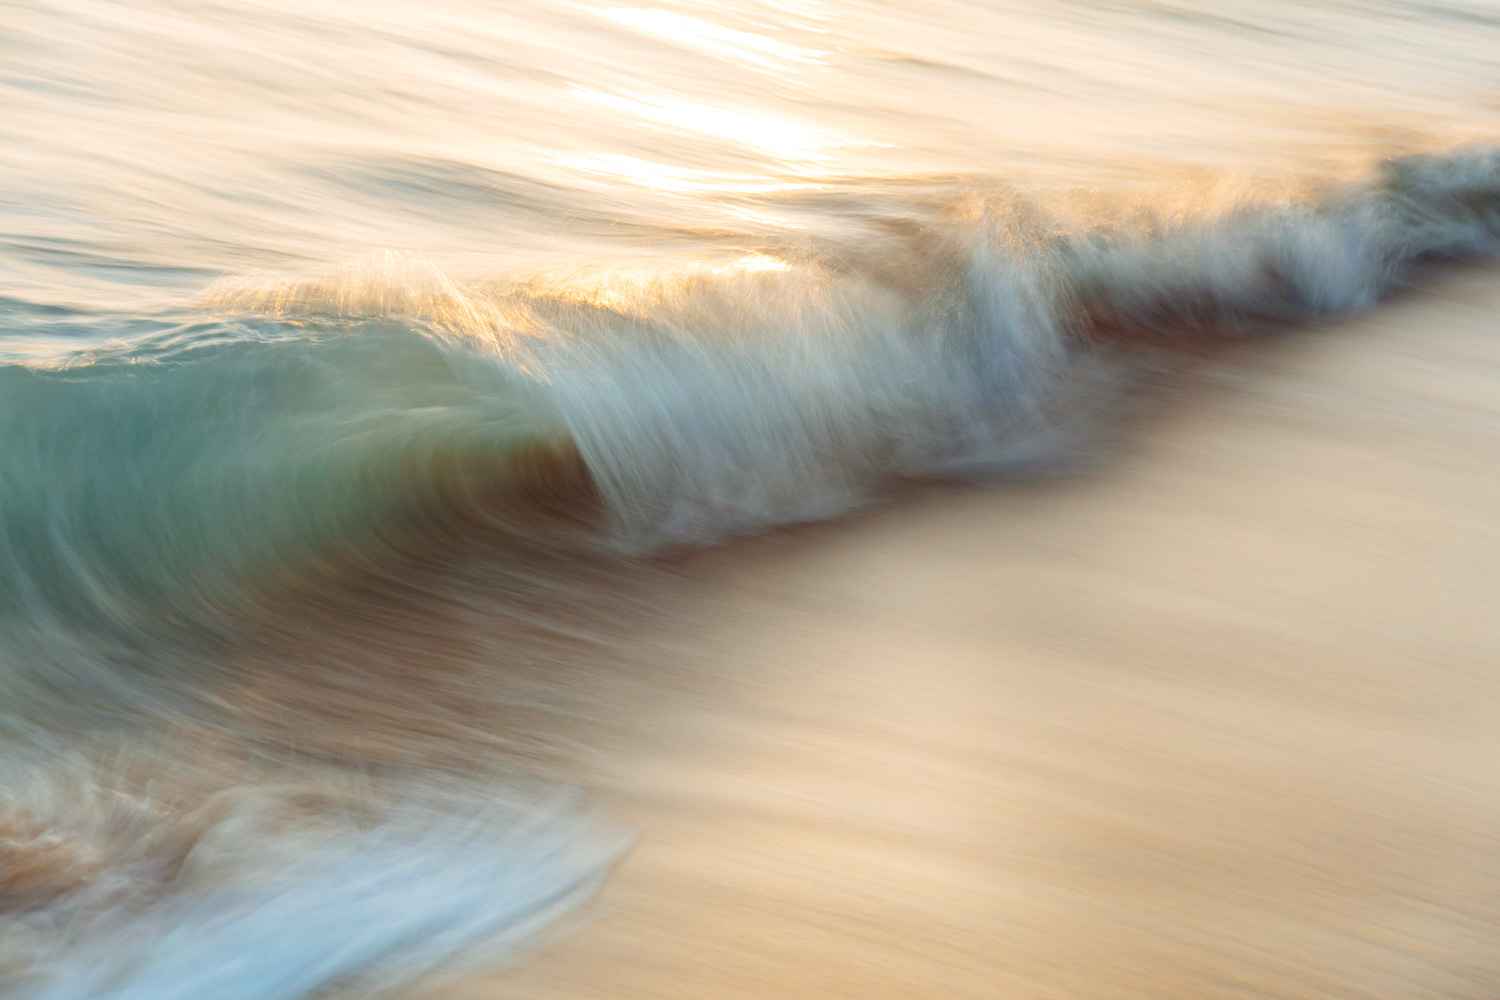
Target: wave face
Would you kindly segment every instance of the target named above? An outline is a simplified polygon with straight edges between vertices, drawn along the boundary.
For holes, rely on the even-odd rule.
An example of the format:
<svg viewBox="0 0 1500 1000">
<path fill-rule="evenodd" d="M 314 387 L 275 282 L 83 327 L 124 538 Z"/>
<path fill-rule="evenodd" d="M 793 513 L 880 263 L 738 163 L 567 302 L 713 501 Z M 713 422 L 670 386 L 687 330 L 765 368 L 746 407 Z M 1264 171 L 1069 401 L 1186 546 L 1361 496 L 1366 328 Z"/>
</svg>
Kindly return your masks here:
<svg viewBox="0 0 1500 1000">
<path fill-rule="evenodd" d="M 198 321 L 170 329 L 127 347 L 104 347 L 76 366 L 0 369 L 0 411 L 9 435 L 0 471 L 4 519 L 0 599 L 11 643 L 24 642 L 24 655 L 56 684 L 82 680 L 73 669 L 103 658 L 149 673 L 160 654 L 160 622 L 206 625 L 208 611 L 232 601 L 236 590 L 316 554 L 332 558 L 345 543 L 358 548 L 399 515 L 444 487 L 459 466 L 500 466 L 504 454 L 546 431 L 544 414 L 496 381 L 490 392 L 464 383 L 427 340 L 407 327 L 381 322 L 331 322 L 290 331 L 281 323 Z"/>
<path fill-rule="evenodd" d="M 272 845 L 195 883 L 154 877 L 181 862 L 177 824 L 217 792 L 116 814 L 144 793 L 47 757 L 36 795 L 4 768 L 87 736 L 162 747 L 156 773 L 194 757 L 167 729 L 203 727 L 260 748 L 274 737 L 235 730 L 222 700 L 247 658 L 302 668 L 265 622 L 295 619 L 316 634 L 325 615 L 368 626 L 340 655 L 368 668 L 377 618 L 402 610 L 383 638 L 423 616 L 422 590 L 469 559 L 500 570 L 507 621 L 542 630 L 545 605 L 578 600 L 566 583 L 605 564 L 629 578 L 630 557 L 840 513 L 909 478 L 990 478 L 1067 458 L 1154 350 L 1367 309 L 1433 261 L 1493 252 L 1500 237 L 1500 111 L 1490 90 L 1500 19 L 1480 0 L 1270 2 L 1231 11 L 1211 3 L 740 0 L 643 8 L 545 2 L 370 4 L 62 0 L 8 13 L 0 36 L 0 673 L 0 765 L 15 809 L 0 815 L 0 988 L 23 982 L 37 997 L 231 996 L 285 998 L 398 986 L 470 951 L 509 947 L 593 885 L 611 852 L 570 853 L 592 827 L 503 784 L 495 812 L 387 801 L 350 826 L 342 805 L 309 827 L 206 822 L 219 840 Z M 126 860 L 21 892 L 8 888 L 102 851 Z M 286 967 L 239 977 L 243 955 L 265 946 L 286 953 Z M 392 644 L 417 669 L 435 625 Z M 309 778 L 337 799 L 358 774 Z"/>
<path fill-rule="evenodd" d="M 932 208 L 919 228 L 892 210 L 884 238 L 836 255 L 751 253 L 723 266 L 585 273 L 460 286 L 423 260 L 384 255 L 317 281 L 262 275 L 219 282 L 204 295 L 200 315 L 157 321 L 158 329 L 42 363 L 0 369 L 7 440 L 0 462 L 4 520 L 1 606 L 48 676 L 64 676 L 69 658 L 120 658 L 149 673 L 157 621 L 207 622 L 241 590 L 345 560 L 370 564 L 481 526 L 533 544 L 557 543 L 526 510 L 602 501 L 601 541 L 633 549 L 719 537 L 847 510 L 896 477 L 991 475 L 1065 445 L 1069 423 L 1108 380 L 1110 350 L 1137 340 L 1224 334 L 1367 309 L 1425 260 L 1491 252 L 1500 236 L 1500 153 L 1486 150 L 1390 162 L 1371 180 L 1277 203 L 1251 203 L 1203 217 L 1142 216 L 1081 223 L 1032 199 L 998 195 Z M 45 644 L 63 634 L 72 645 L 53 656 Z"/>
</svg>

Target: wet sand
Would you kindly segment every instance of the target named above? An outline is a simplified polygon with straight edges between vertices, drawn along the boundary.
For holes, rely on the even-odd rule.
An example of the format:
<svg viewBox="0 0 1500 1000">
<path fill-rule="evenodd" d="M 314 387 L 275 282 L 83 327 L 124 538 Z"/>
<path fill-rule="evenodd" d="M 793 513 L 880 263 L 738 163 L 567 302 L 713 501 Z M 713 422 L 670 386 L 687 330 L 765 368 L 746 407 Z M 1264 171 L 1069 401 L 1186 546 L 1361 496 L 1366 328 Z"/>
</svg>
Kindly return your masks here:
<svg viewBox="0 0 1500 1000">
<path fill-rule="evenodd" d="M 639 841 L 583 924 L 518 968 L 442 987 L 445 1000 L 630 998 L 1432 997 L 1490 999 L 1500 992 L 1500 331 L 1500 271 L 1451 272 L 1371 315 L 1234 348 L 1158 396 L 1109 462 L 1083 476 L 999 487 L 930 489 L 855 516 L 676 560 L 644 585 L 672 609 L 569 683 L 571 702 L 555 717 L 599 802 L 639 829 Z"/>
</svg>

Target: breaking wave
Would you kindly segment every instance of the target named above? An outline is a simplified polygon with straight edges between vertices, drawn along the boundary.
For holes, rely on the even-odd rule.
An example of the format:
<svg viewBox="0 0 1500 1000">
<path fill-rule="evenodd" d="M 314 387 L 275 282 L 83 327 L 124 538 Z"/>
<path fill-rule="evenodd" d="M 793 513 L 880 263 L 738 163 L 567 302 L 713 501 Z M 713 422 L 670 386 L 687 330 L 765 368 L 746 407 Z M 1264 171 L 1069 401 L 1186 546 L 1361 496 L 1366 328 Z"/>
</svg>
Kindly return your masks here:
<svg viewBox="0 0 1500 1000">
<path fill-rule="evenodd" d="M 1365 310 L 1408 280 L 1423 263 L 1500 250 L 1500 150 L 1483 149 L 1389 161 L 1361 182 L 1234 198 L 1212 210 L 1092 204 L 983 189 L 867 206 L 864 237 L 815 245 L 756 245 L 698 264 L 456 281 L 411 255 L 380 255 L 318 280 L 260 273 L 218 282 L 180 312 L 125 317 L 5 303 L 5 324 L 34 335 L 0 375 L 0 690 L 12 736 L 46 728 L 48 705 L 61 705 L 70 723 L 165 699 L 212 670 L 265 596 L 371 576 L 388 578 L 476 547 L 515 563 L 573 551 L 637 553 L 839 514 L 904 478 L 999 476 L 1066 453 L 1117 392 L 1120 370 L 1138 351 Z M 293 845 L 242 861 L 256 870 L 195 895 L 164 874 L 214 852 L 207 831 L 270 806 L 227 807 L 183 841 L 173 810 L 110 794 L 96 777 L 67 799 L 77 823 L 22 801 L 0 846 L 53 874 L 78 866 L 127 875 L 43 884 L 35 904 L 10 906 L 2 963 L 38 997 L 302 996 L 330 981 L 399 980 L 485 942 L 505 944 L 588 889 L 610 852 L 572 853 L 588 824 L 548 806 L 496 819 L 389 801 L 334 837 L 324 825 L 241 836 L 235 842 Z M 285 965 L 227 985 L 222 955 L 252 951 L 274 934 Z M 67 949 L 125 956 L 141 933 L 158 942 L 135 967 L 90 967 Z M 285 931 L 316 923 L 348 931 L 287 951 Z M 123 911 L 101 885 L 131 896 Z"/>
<path fill-rule="evenodd" d="M 913 215 L 896 213 L 862 244 L 750 253 L 726 264 L 456 283 L 419 258 L 379 256 L 317 281 L 257 274 L 212 285 L 193 312 L 105 345 L 0 368 L 6 437 L 1 455 L 0 605 L 55 633 L 183 616 L 190 596 L 222 604 L 238 588 L 334 556 L 374 560 L 405 531 L 489 526 L 517 537 L 549 538 L 535 514 L 553 514 L 629 548 L 712 539 L 848 509 L 894 476 L 990 474 L 1054 432 L 1105 381 L 1111 350 L 1351 313 L 1372 306 L 1426 260 L 1491 252 L 1500 238 L 1500 153 L 1483 150 L 1391 161 L 1365 182 L 1205 213 L 1128 210 L 1089 220 L 1016 195 L 975 195 Z"/>
</svg>

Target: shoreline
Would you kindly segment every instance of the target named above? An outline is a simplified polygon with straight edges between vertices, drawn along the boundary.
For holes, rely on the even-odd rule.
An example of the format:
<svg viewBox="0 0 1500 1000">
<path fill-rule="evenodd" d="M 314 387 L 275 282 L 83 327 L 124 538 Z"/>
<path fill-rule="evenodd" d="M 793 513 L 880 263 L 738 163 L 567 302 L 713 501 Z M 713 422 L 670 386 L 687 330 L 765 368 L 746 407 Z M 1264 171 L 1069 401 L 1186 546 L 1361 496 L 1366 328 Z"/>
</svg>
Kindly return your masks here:
<svg viewBox="0 0 1500 1000">
<path fill-rule="evenodd" d="M 251 862 L 270 886 L 348 818 L 344 803 L 446 788 L 442 806 L 391 819 L 437 837 L 486 831 L 484 816 L 523 815 L 540 782 L 587 790 L 548 819 L 570 837 L 636 835 L 597 900 L 544 936 L 552 944 L 519 965 L 421 993 L 436 998 L 726 997 L 1108 997 L 1493 995 L 1500 914 L 1500 753 L 1496 607 L 1500 602 L 1500 483 L 1488 467 L 1500 450 L 1499 271 L 1494 265 L 1453 269 L 1366 315 L 1198 351 L 1119 412 L 1120 426 L 1082 474 L 978 486 L 922 484 L 842 518 L 642 561 L 562 551 L 554 560 L 434 559 L 368 574 L 336 572 L 266 601 L 204 697 L 223 718 L 168 719 L 130 735 L 93 801 L 140 801 L 145 823 L 181 862 L 213 836 L 222 803 L 244 801 L 262 824 Z M 37 898 L 63 893 L 96 858 L 87 838 L 20 871 Z M 155 914 L 213 900 L 166 879 Z M 271 892 L 266 905 L 295 907 L 320 905 L 315 886 Z M 406 884 L 396 879 L 360 911 L 399 913 Z"/>
<path fill-rule="evenodd" d="M 441 998 L 826 997 L 1488 996 L 1500 985 L 1493 942 L 1500 927 L 1500 753 L 1496 607 L 1500 600 L 1500 484 L 1491 466 L 1500 449 L 1500 289 L 1493 266 L 1446 274 L 1373 313 L 1242 346 L 1201 366 L 1135 422 L 1120 457 L 1088 476 L 984 489 L 934 488 L 831 524 L 800 527 L 679 560 L 673 572 L 698 581 L 696 605 L 629 653 L 650 666 L 613 685 L 636 702 L 632 720 L 596 728 L 598 798 L 643 829 L 640 843 L 605 890 L 592 923 L 521 967 L 436 992 Z"/>
</svg>

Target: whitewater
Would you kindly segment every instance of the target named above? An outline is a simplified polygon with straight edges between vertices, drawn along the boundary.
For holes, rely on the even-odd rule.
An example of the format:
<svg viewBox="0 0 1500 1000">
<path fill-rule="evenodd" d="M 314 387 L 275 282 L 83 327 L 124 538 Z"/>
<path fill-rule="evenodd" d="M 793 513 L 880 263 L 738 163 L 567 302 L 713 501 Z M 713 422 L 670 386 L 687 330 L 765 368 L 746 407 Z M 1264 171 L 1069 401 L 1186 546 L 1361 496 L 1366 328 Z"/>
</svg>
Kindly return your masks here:
<svg viewBox="0 0 1500 1000">
<path fill-rule="evenodd" d="M 694 621 L 694 594 L 672 575 L 691 551 L 887 503 L 936 484 L 1049 480 L 1091 464 L 1153 386 L 1253 339 L 1307 335 L 1500 253 L 1500 14 L 1480 1 L 1332 0 L 1322 3 L 865 3 L 848 0 L 717 0 L 644 8 L 565 3 L 70 2 L 13 4 L 0 15 L 0 821 L 0 992 L 23 998 L 301 997 L 401 992 L 504 962 L 569 922 L 642 832 L 584 793 L 609 747 L 588 745 L 586 681 L 629 659 L 633 633 Z"/>
</svg>

